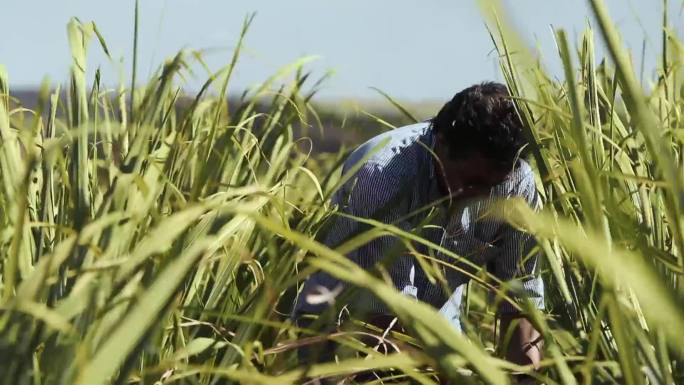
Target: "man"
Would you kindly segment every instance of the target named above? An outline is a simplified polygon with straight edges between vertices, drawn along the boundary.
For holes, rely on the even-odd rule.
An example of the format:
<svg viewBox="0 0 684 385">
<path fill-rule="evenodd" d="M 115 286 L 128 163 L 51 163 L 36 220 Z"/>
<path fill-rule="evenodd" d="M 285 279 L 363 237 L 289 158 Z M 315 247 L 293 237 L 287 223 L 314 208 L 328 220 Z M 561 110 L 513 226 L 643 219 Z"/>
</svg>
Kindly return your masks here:
<svg viewBox="0 0 684 385">
<path fill-rule="evenodd" d="M 506 87 L 497 83 L 482 83 L 461 91 L 439 111 L 438 115 L 430 121 L 400 128 L 381 134 L 362 145 L 349 156 L 343 168 L 343 175 L 356 166 L 360 166 L 352 178 L 332 198 L 342 212 L 355 217 L 370 218 L 396 226 L 406 231 L 418 231 L 422 237 L 453 252 L 479 266 L 486 266 L 493 275 L 504 282 L 514 279 L 520 280 L 526 296 L 537 308 L 543 308 L 543 283 L 536 272 L 536 255 L 532 253 L 534 238 L 486 215 L 497 199 L 521 197 L 536 209 L 540 204 L 531 167 L 519 157 L 525 145 L 522 125 Z M 448 286 L 431 283 L 426 272 L 393 236 L 382 236 L 349 253 L 348 257 L 365 269 L 372 270 L 383 265 L 398 290 L 434 306 L 460 331 L 460 305 L 463 288 L 475 271 L 471 268 L 427 247 L 415 246 L 418 253 L 432 256 L 459 268 L 441 268 Z M 513 362 L 538 366 L 541 358 L 538 333 L 527 319 L 520 317 L 510 303 L 502 301 L 496 311 L 501 320 L 500 336 L 504 336 L 510 325 L 514 328 L 506 357 Z M 294 312 L 296 317 L 306 314 L 320 314 L 328 308 L 331 296 L 341 293 L 344 285 L 326 273 L 318 272 L 309 277 L 298 297 Z M 335 216 L 322 241 L 332 248 L 370 228 L 347 216 Z M 348 299 L 348 308 L 356 314 L 366 314 L 369 320 L 375 320 L 384 325 L 391 315 L 380 301 L 368 293 L 358 293 Z"/>
</svg>

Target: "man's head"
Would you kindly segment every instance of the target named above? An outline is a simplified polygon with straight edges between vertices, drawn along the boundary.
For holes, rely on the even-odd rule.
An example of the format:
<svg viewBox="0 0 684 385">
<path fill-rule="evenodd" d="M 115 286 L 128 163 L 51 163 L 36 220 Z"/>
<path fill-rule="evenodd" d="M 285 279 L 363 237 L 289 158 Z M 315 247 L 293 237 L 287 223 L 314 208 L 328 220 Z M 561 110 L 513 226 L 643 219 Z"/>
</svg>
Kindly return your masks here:
<svg viewBox="0 0 684 385">
<path fill-rule="evenodd" d="M 512 168 L 526 142 L 523 133 L 522 125 L 506 86 L 498 83 L 488 82 L 472 86 L 456 94 L 453 99 L 446 103 L 432 121 L 437 137 L 435 152 L 443 166 L 444 176 L 453 193 L 461 189 L 484 190 L 502 181 Z"/>
</svg>

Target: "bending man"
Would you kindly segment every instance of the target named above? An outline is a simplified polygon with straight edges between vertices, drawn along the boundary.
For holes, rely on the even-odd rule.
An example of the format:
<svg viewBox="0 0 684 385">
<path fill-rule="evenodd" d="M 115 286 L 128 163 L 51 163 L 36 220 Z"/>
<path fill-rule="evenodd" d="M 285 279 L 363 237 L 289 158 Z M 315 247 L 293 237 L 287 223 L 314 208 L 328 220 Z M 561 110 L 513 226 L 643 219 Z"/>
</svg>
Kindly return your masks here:
<svg viewBox="0 0 684 385">
<path fill-rule="evenodd" d="M 535 247 L 533 237 L 485 214 L 495 200 L 516 197 L 524 198 L 534 209 L 540 207 L 531 166 L 519 156 L 526 145 L 520 121 L 506 87 L 496 83 L 482 83 L 461 91 L 442 107 L 437 116 L 429 121 L 396 129 L 376 136 L 356 149 L 345 162 L 343 174 L 363 160 L 362 165 L 351 179 L 332 198 L 343 213 L 394 225 L 406 231 L 418 231 L 422 237 L 467 259 L 478 266 L 484 266 L 502 282 L 520 279 L 526 297 L 542 309 L 544 286 L 536 271 L 537 257 L 529 252 Z M 348 257 L 368 271 L 384 265 L 397 289 L 435 307 L 460 331 L 460 307 L 463 288 L 475 270 L 431 250 L 417 246 L 417 252 L 457 265 L 458 269 L 441 267 L 448 285 L 432 284 L 424 270 L 393 236 L 382 236 L 349 253 Z M 514 325 L 506 358 L 516 363 L 538 365 L 541 355 L 537 345 L 539 334 L 528 320 L 521 316 L 509 302 L 501 301 L 497 309 L 501 322 L 500 335 L 505 335 L 509 325 Z M 320 315 L 329 305 L 315 299 L 341 292 L 343 284 L 324 272 L 316 272 L 306 281 L 295 306 L 295 317 L 305 313 Z M 348 217 L 335 216 L 324 237 L 324 243 L 333 248 L 369 228 Z M 381 320 L 393 317 L 381 301 L 369 294 L 349 296 L 348 308 L 356 314 L 366 314 L 369 320 Z"/>
</svg>

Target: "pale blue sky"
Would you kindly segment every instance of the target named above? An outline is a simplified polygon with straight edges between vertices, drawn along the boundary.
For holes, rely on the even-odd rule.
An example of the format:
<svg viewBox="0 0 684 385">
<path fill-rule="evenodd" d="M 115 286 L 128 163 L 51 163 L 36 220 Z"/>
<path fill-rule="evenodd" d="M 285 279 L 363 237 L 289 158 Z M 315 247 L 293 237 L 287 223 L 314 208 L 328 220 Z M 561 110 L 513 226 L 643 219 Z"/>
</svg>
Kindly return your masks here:
<svg viewBox="0 0 684 385">
<path fill-rule="evenodd" d="M 317 54 L 322 57 L 309 67 L 319 74 L 332 69 L 336 75 L 325 84 L 322 97 L 372 98 L 375 94 L 369 87 L 377 87 L 401 99 L 414 101 L 444 99 L 463 87 L 485 79 L 499 79 L 490 41 L 481 16 L 474 0 L 141 0 L 140 79 L 144 77 L 164 59 L 183 47 L 213 49 L 206 59 L 214 70 L 226 63 L 235 44 L 242 21 L 247 13 L 257 11 L 257 16 L 246 41 L 246 50 L 234 79 L 233 90 L 241 89 L 262 80 L 277 69 L 303 55 Z M 133 0 L 5 0 L 0 27 L 0 64 L 6 65 L 13 88 L 37 86 L 46 74 L 54 82 L 63 82 L 67 77 L 70 59 L 65 26 L 71 16 L 96 22 L 115 58 L 124 58 L 124 71 L 128 74 L 131 60 Z M 538 42 L 552 72 L 559 73 L 550 26 L 566 28 L 571 36 L 575 36 L 584 28 L 589 10 L 585 0 L 507 0 L 511 16 L 531 44 Z M 647 68 L 653 69 L 660 42 L 661 0 L 606 0 L 611 14 L 620 27 L 629 46 L 640 56 L 643 38 L 647 35 Z M 118 81 L 117 66 L 108 63 L 93 43 L 90 68 L 101 65 L 108 85 Z M 673 9 L 672 24 L 680 27 L 680 1 L 670 0 Z M 189 88 L 196 88 L 199 80 L 189 82 Z"/>
</svg>

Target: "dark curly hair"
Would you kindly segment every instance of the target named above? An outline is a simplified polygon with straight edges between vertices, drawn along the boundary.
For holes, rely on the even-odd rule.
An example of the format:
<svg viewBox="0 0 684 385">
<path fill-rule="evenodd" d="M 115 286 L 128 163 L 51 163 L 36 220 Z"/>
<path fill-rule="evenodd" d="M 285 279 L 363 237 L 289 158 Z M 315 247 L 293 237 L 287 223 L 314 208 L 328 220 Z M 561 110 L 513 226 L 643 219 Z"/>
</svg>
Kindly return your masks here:
<svg viewBox="0 0 684 385">
<path fill-rule="evenodd" d="M 527 141 L 523 133 L 522 123 L 515 109 L 513 101 L 505 85 L 493 82 L 484 82 L 465 89 L 454 96 L 452 100 L 446 103 L 432 121 L 435 131 L 441 134 L 445 140 L 452 159 L 460 159 L 475 151 L 479 152 L 507 167 L 511 166 L 520 153 Z"/>
</svg>

